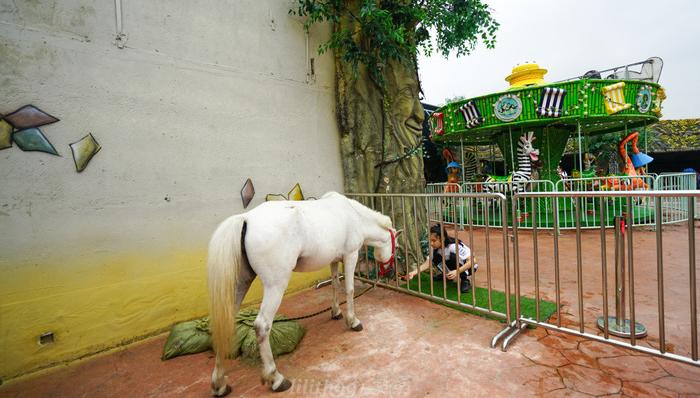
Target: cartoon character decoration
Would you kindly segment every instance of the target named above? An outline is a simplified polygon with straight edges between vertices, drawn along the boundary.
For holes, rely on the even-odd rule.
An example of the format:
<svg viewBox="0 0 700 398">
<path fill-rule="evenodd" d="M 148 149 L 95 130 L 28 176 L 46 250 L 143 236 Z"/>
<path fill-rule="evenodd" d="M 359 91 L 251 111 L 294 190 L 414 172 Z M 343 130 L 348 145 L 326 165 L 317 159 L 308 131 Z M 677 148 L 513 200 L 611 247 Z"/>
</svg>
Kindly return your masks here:
<svg viewBox="0 0 700 398">
<path fill-rule="evenodd" d="M 488 176 L 484 183 L 484 190 L 487 192 L 498 192 L 502 193 L 521 192 L 525 190 L 528 181 L 532 180 L 532 166 L 531 162 L 538 162 L 540 153 L 538 149 L 534 148 L 533 143 L 535 139 L 534 132 L 531 131 L 524 134 L 519 138 L 518 145 L 518 169 L 508 176 Z"/>
<path fill-rule="evenodd" d="M 665 92 L 665 90 L 661 87 L 660 86 L 657 90 L 656 94 L 656 98 L 653 102 L 654 106 L 652 110 L 658 118 L 662 118 L 662 102 L 667 98 Z"/>
<path fill-rule="evenodd" d="M 447 193 L 454 193 L 459 192 L 459 174 L 461 167 L 456 161 L 452 161 L 447 165 L 446 170 L 448 174 L 447 181 L 444 192 Z"/>
<path fill-rule="evenodd" d="M 582 172 L 574 171 L 573 177 L 578 178 L 596 178 L 596 170 L 595 166 L 596 156 L 590 153 L 585 153 L 583 157 L 584 169 Z"/>
<path fill-rule="evenodd" d="M 609 178 L 604 187 L 609 190 L 621 190 L 648 189 L 648 185 L 638 176 L 646 174 L 644 166 L 653 161 L 653 158 L 639 150 L 637 146 L 639 135 L 639 131 L 634 131 L 626 136 L 618 145 L 618 152 L 624 163 L 624 174 L 633 178 L 622 180 L 618 178 Z M 626 148 L 627 143 L 631 143 L 632 154 L 628 156 Z"/>
<path fill-rule="evenodd" d="M 445 160 L 449 162 L 446 168 L 447 178 L 447 182 L 445 185 L 444 193 L 454 193 L 459 192 L 459 172 L 461 168 L 458 162 L 455 161 L 455 155 L 447 148 L 443 150 L 443 156 Z"/>
<path fill-rule="evenodd" d="M 563 169 L 561 165 L 558 165 L 557 168 L 557 173 L 560 179 L 565 180 L 569 178 L 567 171 L 564 169 Z"/>
</svg>

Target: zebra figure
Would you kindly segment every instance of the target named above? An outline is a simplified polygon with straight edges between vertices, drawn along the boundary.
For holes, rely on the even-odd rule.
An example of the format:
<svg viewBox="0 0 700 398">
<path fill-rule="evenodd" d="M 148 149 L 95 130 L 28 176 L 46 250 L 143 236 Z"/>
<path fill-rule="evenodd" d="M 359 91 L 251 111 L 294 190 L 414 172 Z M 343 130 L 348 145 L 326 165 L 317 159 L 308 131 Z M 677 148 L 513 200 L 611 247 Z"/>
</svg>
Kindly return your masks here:
<svg viewBox="0 0 700 398">
<path fill-rule="evenodd" d="M 531 162 L 537 161 L 539 157 L 539 150 L 534 148 L 532 144 L 535 139 L 534 132 L 531 131 L 524 134 L 519 138 L 518 147 L 518 169 L 508 176 L 488 176 L 483 184 L 484 192 L 496 192 L 505 194 L 522 192 L 526 189 L 527 182 L 531 180 L 532 174 L 532 169 Z"/>
<path fill-rule="evenodd" d="M 479 173 L 478 166 L 478 161 L 477 154 L 476 150 L 470 148 L 464 150 L 463 155 L 464 181 L 470 181 Z"/>
</svg>

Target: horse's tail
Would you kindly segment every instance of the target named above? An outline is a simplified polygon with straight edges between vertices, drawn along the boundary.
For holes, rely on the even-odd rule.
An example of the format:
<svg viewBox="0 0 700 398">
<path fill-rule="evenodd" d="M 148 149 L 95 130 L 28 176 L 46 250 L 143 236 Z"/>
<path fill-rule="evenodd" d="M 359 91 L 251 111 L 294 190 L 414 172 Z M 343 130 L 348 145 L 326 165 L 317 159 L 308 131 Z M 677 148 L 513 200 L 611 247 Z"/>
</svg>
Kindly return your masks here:
<svg viewBox="0 0 700 398">
<path fill-rule="evenodd" d="M 213 346 L 218 364 L 223 364 L 224 359 L 230 354 L 235 330 L 235 303 L 237 279 L 242 259 L 242 231 L 246 218 L 242 215 L 237 215 L 228 218 L 220 224 L 214 233 L 209 243 L 208 260 L 208 284 L 210 304 L 210 329 L 212 336 Z"/>
</svg>

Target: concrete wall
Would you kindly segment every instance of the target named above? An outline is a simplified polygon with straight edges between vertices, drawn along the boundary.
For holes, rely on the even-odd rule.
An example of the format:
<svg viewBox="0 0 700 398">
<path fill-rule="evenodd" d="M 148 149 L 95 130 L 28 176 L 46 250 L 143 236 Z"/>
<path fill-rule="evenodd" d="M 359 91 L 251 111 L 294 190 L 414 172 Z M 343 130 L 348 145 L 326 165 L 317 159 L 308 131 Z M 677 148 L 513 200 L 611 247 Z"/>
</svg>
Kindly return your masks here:
<svg viewBox="0 0 700 398">
<path fill-rule="evenodd" d="M 315 58 L 315 80 L 307 81 L 307 42 L 299 19 L 287 15 L 291 0 L 244 1 L 122 0 L 126 48 L 116 47 L 115 1 L 80 0 L 0 1 L 0 115 L 31 103 L 61 120 L 40 128 L 62 156 L 20 150 L 17 145 L 0 151 L 0 379 L 7 380 L 166 329 L 174 322 L 206 315 L 206 243 L 217 224 L 227 216 L 243 211 L 239 191 L 250 176 L 257 192 L 250 206 L 261 203 L 267 193 L 287 193 L 298 181 L 307 197 L 343 189 L 338 134 L 334 113 L 333 62 L 331 55 L 318 56 L 314 48 L 330 34 L 327 26 L 310 32 L 308 55 Z M 102 148 L 82 173 L 76 173 L 69 145 L 91 132 Z M 299 289 L 327 276 L 329 271 L 296 276 L 289 289 Z M 39 334 L 53 330 L 56 342 L 42 346 L 37 343 Z M 250 303 L 260 299 L 259 285 L 246 298 Z"/>
</svg>

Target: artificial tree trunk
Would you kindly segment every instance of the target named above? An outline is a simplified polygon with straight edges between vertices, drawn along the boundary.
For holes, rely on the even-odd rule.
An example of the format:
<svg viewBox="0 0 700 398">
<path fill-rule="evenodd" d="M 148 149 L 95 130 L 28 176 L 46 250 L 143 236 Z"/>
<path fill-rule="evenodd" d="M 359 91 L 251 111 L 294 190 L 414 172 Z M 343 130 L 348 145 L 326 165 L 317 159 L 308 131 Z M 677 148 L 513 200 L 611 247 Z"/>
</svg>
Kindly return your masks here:
<svg viewBox="0 0 700 398">
<path fill-rule="evenodd" d="M 352 68 L 336 54 L 336 94 L 337 114 L 341 136 L 341 153 L 343 165 L 345 191 L 349 193 L 423 193 L 425 187 L 421 146 L 423 110 L 419 100 L 419 86 L 415 62 L 408 64 L 396 61 L 389 62 L 382 68 L 383 84 L 373 78 L 365 66 L 359 66 L 357 73 L 353 73 Z M 408 239 L 400 238 L 400 246 L 406 246 L 410 269 L 421 259 L 418 241 L 426 226 L 425 205 L 420 201 L 416 201 L 415 212 L 413 200 L 393 200 L 393 220 L 395 227 L 403 229 Z M 392 215 L 392 204 L 390 199 L 382 199 L 369 204 L 388 215 Z M 343 19 L 340 24 L 352 22 Z"/>
<path fill-rule="evenodd" d="M 420 150 L 423 116 L 423 109 L 418 99 L 418 85 L 415 67 L 392 61 L 384 69 L 385 82 L 382 88 L 367 74 L 366 68 L 360 67 L 356 77 L 349 68 L 337 57 L 336 62 L 337 113 L 341 135 L 341 152 L 343 164 L 345 192 L 364 193 L 422 193 L 425 185 L 423 174 L 423 163 Z"/>
</svg>

